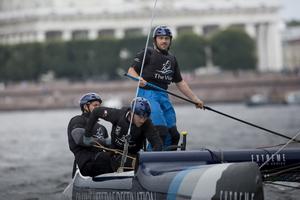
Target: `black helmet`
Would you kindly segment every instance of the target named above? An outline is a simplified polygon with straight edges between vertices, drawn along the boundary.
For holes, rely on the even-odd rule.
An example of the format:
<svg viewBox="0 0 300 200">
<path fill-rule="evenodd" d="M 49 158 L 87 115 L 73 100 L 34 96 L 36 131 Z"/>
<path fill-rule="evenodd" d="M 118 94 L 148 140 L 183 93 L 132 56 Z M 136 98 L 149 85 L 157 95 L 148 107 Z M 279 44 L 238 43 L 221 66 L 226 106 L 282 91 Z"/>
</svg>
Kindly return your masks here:
<svg viewBox="0 0 300 200">
<path fill-rule="evenodd" d="M 168 27 L 164 25 L 160 25 L 156 27 L 153 32 L 153 38 L 157 37 L 158 36 L 169 36 L 172 40 L 172 33 L 169 27 Z"/>
<path fill-rule="evenodd" d="M 89 93 L 85 94 L 81 97 L 79 102 L 81 110 L 83 111 L 83 106 L 93 101 L 100 101 L 98 102 L 102 103 L 102 99 L 100 97 L 97 93 Z"/>
<path fill-rule="evenodd" d="M 131 109 L 132 111 L 134 107 L 134 114 L 136 114 L 142 117 L 144 117 L 148 118 L 150 116 L 151 112 L 150 102 L 145 98 L 141 97 L 136 97 L 136 98 L 132 100 L 131 105 Z M 134 105 L 135 103 L 135 107 Z"/>
</svg>

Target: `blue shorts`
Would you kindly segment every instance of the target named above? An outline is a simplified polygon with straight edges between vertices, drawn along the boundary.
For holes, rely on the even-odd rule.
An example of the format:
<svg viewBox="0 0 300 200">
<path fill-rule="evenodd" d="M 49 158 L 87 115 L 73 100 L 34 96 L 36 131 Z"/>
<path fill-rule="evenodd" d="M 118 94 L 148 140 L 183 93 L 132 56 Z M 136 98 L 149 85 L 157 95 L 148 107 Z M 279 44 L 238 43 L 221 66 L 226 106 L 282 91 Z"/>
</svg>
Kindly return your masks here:
<svg viewBox="0 0 300 200">
<path fill-rule="evenodd" d="M 172 128 L 170 127 L 176 126 L 176 114 L 174 109 L 170 101 L 167 93 L 159 91 L 153 90 L 147 90 L 139 88 L 138 96 L 146 98 L 150 103 L 151 105 L 151 113 L 150 117 L 152 121 L 155 126 L 165 126 L 168 128 Z M 164 140 L 163 142 L 163 146 L 166 147 L 172 144 L 170 134 L 166 134 L 165 142 Z"/>
</svg>

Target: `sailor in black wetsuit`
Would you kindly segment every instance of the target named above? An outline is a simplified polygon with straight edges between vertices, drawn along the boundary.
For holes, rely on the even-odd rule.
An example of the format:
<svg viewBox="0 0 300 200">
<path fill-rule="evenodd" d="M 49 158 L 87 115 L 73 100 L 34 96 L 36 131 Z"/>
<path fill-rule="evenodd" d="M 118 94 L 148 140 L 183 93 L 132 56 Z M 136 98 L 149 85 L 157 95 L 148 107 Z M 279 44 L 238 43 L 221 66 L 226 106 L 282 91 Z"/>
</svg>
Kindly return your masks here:
<svg viewBox="0 0 300 200">
<path fill-rule="evenodd" d="M 75 161 L 79 168 L 82 175 L 87 176 L 94 176 L 105 173 L 113 172 L 111 165 L 110 166 L 111 153 L 102 151 L 97 148 L 93 147 L 96 142 L 107 145 L 109 144 L 109 140 L 107 131 L 105 127 L 95 122 L 92 127 L 90 131 L 93 137 L 88 138 L 84 138 L 85 128 L 87 124 L 88 118 L 93 110 L 101 105 L 102 101 L 99 95 L 95 93 L 86 93 L 80 100 L 80 107 L 83 113 L 74 117 L 70 121 L 68 127 L 68 141 L 70 150 L 72 151 L 75 157 Z"/>
<path fill-rule="evenodd" d="M 162 142 L 159 136 L 158 132 L 153 125 L 149 117 L 151 113 L 150 103 L 146 98 L 138 97 L 132 101 L 130 108 L 114 109 L 116 108 L 99 107 L 95 108 L 91 114 L 86 128 L 86 137 L 90 137 L 93 135 L 92 128 L 99 118 L 101 118 L 112 123 L 111 138 L 111 147 L 116 149 L 123 150 L 125 141 L 123 136 L 127 135 L 128 131 L 133 108 L 134 108 L 134 112 L 133 121 L 131 128 L 129 140 L 129 147 L 128 152 L 133 155 L 143 148 L 143 145 L 146 139 L 152 146 L 154 151 L 158 151 L 162 150 Z"/>
</svg>

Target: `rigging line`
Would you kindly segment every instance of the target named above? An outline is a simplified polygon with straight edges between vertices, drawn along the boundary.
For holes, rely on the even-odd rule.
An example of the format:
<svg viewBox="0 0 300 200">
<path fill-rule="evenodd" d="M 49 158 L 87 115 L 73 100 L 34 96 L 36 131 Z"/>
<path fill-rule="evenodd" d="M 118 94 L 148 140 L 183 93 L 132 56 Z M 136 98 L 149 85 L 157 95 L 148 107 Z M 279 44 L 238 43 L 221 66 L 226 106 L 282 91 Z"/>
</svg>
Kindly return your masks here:
<svg viewBox="0 0 300 200">
<path fill-rule="evenodd" d="M 285 165 L 281 167 L 273 168 L 275 169 L 271 169 L 261 170 L 265 173 L 273 174 L 278 173 L 282 171 L 284 172 L 288 172 L 291 168 L 293 170 L 298 168 L 296 167 L 299 167 L 300 169 L 300 162 L 296 162 L 298 163 L 288 164 L 290 165 Z"/>
<path fill-rule="evenodd" d="M 279 144 L 267 146 L 264 146 L 256 147 L 256 149 L 264 149 L 277 147 L 285 145 L 287 143 L 283 143 Z M 289 144 L 295 144 L 299 142 L 293 141 Z"/>
<path fill-rule="evenodd" d="M 299 167 L 300 169 L 300 162 L 296 162 L 298 163 L 295 163 L 284 166 L 273 169 L 271 169 L 263 170 L 263 172 L 271 174 L 278 173 L 282 171 L 287 172 L 291 169 L 293 170 L 298 168 L 296 167 Z"/>
<path fill-rule="evenodd" d="M 279 153 L 281 151 L 287 146 L 288 146 L 288 144 L 292 142 L 294 139 L 295 141 L 295 137 L 296 139 L 299 134 L 300 136 L 300 132 L 299 132 L 292 138 L 284 145 L 273 154 L 272 155 L 269 159 L 264 162 L 259 168 L 260 169 L 264 166 L 272 159 L 273 159 L 273 157 Z"/>
<path fill-rule="evenodd" d="M 120 171 L 121 172 L 124 167 L 126 160 L 127 157 L 126 156 L 128 153 L 129 141 L 128 142 L 129 138 L 133 120 L 134 112 L 136 104 L 136 101 L 134 101 L 132 111 L 133 109 L 133 112 L 130 117 L 130 122 L 128 130 L 127 135 L 123 137 L 124 139 L 124 146 L 122 158 L 121 160 Z M 155 13 L 156 3 L 157 5 L 157 0 L 155 0 L 154 3 L 151 16 L 150 24 L 149 28 L 146 42 L 145 47 L 142 63 L 140 72 L 139 76 L 141 77 L 142 76 L 145 60 L 146 55 L 147 51 L 148 43 L 149 45 L 149 40 L 151 32 L 153 22 Z M 138 80 L 138 82 L 135 96 L 135 100 L 138 95 L 140 82 L 141 82 L 141 79 Z"/>
<path fill-rule="evenodd" d="M 294 170 L 300 169 L 300 166 L 298 165 L 297 165 L 293 167 L 289 167 L 285 169 L 282 169 L 276 172 L 272 172 L 267 175 L 268 178 L 275 176 L 277 176 Z"/>
</svg>

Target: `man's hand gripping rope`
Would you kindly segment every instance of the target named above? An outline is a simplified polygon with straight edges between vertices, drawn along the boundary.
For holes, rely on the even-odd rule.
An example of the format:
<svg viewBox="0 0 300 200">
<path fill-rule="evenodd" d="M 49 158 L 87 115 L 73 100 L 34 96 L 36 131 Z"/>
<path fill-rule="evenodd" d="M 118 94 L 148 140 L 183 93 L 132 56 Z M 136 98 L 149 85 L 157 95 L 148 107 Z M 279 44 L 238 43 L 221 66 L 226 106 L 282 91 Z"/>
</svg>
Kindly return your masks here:
<svg viewBox="0 0 300 200">
<path fill-rule="evenodd" d="M 133 170 L 135 166 L 136 160 L 136 158 L 132 156 L 127 155 L 129 154 L 124 154 L 123 151 L 116 149 L 109 148 L 104 146 L 100 143 L 99 142 L 95 142 L 95 144 L 93 146 L 100 149 L 120 155 L 132 160 L 131 165 L 131 167 L 127 167 L 123 166 L 123 167 L 120 166 L 117 171 L 119 172 L 125 170 L 123 169 Z"/>
</svg>

